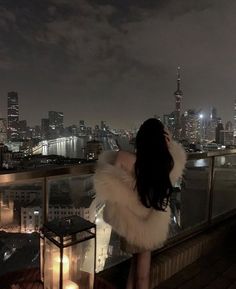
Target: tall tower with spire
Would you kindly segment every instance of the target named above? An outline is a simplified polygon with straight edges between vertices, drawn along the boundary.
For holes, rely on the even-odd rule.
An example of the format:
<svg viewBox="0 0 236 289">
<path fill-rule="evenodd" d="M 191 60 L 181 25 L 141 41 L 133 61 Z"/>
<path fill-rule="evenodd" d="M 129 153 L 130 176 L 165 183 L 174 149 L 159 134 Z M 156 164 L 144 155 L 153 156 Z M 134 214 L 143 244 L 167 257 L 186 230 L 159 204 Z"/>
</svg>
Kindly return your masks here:
<svg viewBox="0 0 236 289">
<path fill-rule="evenodd" d="M 175 122 L 174 137 L 177 139 L 179 139 L 181 134 L 181 113 L 182 103 L 183 93 L 180 87 L 181 78 L 180 77 L 180 67 L 178 67 L 177 72 L 177 89 L 174 93 L 175 99 Z"/>
</svg>

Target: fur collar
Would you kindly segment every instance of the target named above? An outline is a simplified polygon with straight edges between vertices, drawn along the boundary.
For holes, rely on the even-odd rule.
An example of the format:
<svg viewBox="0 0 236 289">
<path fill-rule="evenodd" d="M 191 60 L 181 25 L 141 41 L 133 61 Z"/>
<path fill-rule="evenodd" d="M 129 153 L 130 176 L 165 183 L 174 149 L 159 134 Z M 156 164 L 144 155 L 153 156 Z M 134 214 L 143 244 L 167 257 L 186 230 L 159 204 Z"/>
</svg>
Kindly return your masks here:
<svg viewBox="0 0 236 289">
<path fill-rule="evenodd" d="M 133 190 L 134 186 L 134 180 L 132 176 L 124 170 L 115 166 L 114 165 L 117 153 L 113 151 L 106 151 L 100 155 L 94 177 L 94 184 L 97 195 L 106 203 L 104 214 L 104 220 L 111 225 L 116 232 L 130 243 L 143 249 L 153 249 L 162 245 L 167 238 L 168 232 L 168 225 L 170 221 L 170 210 L 168 207 L 167 212 L 158 211 L 153 209 L 145 208 L 141 203 L 138 198 L 137 192 Z M 181 145 L 173 141 L 172 141 L 169 147 L 170 152 L 174 160 L 174 167 L 170 174 L 170 178 L 173 185 L 182 174 L 186 160 L 186 154 Z"/>
</svg>

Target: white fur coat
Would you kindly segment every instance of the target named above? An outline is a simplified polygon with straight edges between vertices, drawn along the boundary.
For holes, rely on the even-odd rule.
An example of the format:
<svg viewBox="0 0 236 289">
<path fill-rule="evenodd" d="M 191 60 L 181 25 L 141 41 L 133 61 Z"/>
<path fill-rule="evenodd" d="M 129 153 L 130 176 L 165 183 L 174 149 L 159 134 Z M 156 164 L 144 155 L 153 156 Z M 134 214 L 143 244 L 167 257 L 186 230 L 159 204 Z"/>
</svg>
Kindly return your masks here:
<svg viewBox="0 0 236 289">
<path fill-rule="evenodd" d="M 167 238 L 170 219 L 170 209 L 168 208 L 166 212 L 159 211 L 147 208 L 142 205 L 138 198 L 137 192 L 133 190 L 135 183 L 133 177 L 123 169 L 114 165 L 117 152 L 111 151 L 106 151 L 101 154 L 99 158 L 96 171 L 94 177 L 94 184 L 97 195 L 106 203 L 104 211 L 104 220 L 111 225 L 114 230 L 121 236 L 125 238 L 129 244 L 136 246 L 143 249 L 151 250 L 160 247 Z M 170 142 L 169 149 L 174 161 L 174 166 L 170 174 L 170 179 L 173 185 L 182 174 L 186 161 L 186 154 L 182 146 L 174 141 Z"/>
</svg>

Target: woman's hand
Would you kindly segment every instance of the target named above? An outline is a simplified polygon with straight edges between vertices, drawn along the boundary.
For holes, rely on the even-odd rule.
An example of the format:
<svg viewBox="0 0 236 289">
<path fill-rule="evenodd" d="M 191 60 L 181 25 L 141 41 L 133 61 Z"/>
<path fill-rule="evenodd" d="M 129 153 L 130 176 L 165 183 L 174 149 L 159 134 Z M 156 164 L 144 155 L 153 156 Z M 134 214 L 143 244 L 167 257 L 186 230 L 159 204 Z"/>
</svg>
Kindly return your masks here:
<svg viewBox="0 0 236 289">
<path fill-rule="evenodd" d="M 169 147 L 172 137 L 171 134 L 168 129 L 165 128 L 164 133 L 166 142 L 168 147 Z"/>
</svg>

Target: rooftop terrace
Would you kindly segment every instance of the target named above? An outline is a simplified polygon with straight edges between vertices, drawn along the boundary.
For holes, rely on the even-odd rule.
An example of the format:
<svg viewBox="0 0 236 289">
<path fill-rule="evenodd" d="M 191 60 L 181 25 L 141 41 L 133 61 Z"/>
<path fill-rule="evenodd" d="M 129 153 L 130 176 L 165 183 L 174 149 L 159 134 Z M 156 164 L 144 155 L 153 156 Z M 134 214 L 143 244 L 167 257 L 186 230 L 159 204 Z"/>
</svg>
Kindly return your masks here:
<svg viewBox="0 0 236 289">
<path fill-rule="evenodd" d="M 122 270 L 127 271 L 130 256 L 121 251 L 118 237 L 102 219 L 103 204 L 96 200 L 93 188 L 92 179 L 95 165 L 91 163 L 64 167 L 53 169 L 43 169 L 26 172 L 4 173 L 0 175 L 0 236 L 0 289 L 6 289 L 18 283 L 19 287 L 14 288 L 39 288 L 39 242 L 38 231 L 40 226 L 48 220 L 77 214 L 97 224 L 97 245 L 96 268 L 98 284 L 112 288 L 122 288 L 126 277 L 125 272 L 117 283 L 116 279 Z M 207 288 L 218 281 L 228 283 L 229 287 L 213 287 L 234 289 L 233 277 L 228 279 L 227 269 L 232 273 L 235 267 L 235 253 L 233 249 L 227 246 L 228 250 L 221 250 L 211 255 L 216 265 L 216 272 L 220 274 L 207 273 L 205 262 L 210 262 L 211 258 L 199 259 L 204 255 L 208 254 L 211 248 L 215 248 L 216 243 L 224 244 L 218 240 L 227 233 L 220 229 L 233 220 L 236 215 L 236 150 L 229 150 L 205 153 L 190 154 L 184 176 L 176 186 L 171 202 L 172 216 L 169 240 L 164 247 L 153 253 L 151 288 L 185 289 L 196 281 L 197 286 L 190 288 Z M 66 194 L 76 204 L 75 208 L 55 207 L 53 201 L 57 195 L 59 199 Z M 217 277 L 202 283 L 200 276 L 212 276 Z M 23 210 L 23 204 L 33 204 L 35 199 L 39 201 L 37 206 L 27 206 L 27 210 Z M 26 273 L 33 278 L 26 287 Z M 227 264 L 219 273 L 220 263 Z M 212 229 L 219 233 L 211 235 L 207 235 Z M 86 198 L 90 206 L 82 207 Z M 32 190 L 34 186 L 38 189 L 32 195 Z M 27 258 L 23 258 L 27 249 Z M 230 255 L 231 261 L 225 261 Z M 194 265 L 186 266 L 198 260 Z M 186 267 L 186 271 L 177 272 Z M 19 278 L 8 278 L 13 275 Z"/>
</svg>

